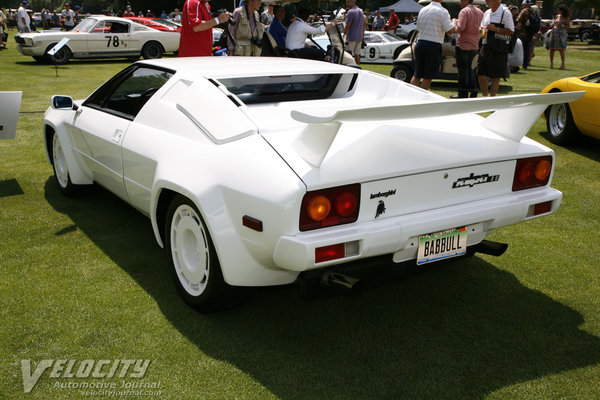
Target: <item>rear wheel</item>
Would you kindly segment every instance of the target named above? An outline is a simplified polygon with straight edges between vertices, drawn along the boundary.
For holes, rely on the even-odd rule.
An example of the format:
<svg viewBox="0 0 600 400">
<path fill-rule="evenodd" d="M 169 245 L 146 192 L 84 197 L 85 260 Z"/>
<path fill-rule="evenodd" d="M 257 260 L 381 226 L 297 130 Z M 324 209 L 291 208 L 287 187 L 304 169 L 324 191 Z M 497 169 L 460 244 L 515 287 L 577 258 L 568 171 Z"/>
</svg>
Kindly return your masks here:
<svg viewBox="0 0 600 400">
<path fill-rule="evenodd" d="M 572 143 L 578 136 L 579 132 L 574 122 L 570 108 L 568 104 L 562 103 L 564 104 L 554 104 L 548 107 L 545 112 L 546 116 L 546 123 L 549 135 L 549 138 L 551 142 L 561 145 L 566 145 Z"/>
<path fill-rule="evenodd" d="M 391 77 L 401 80 L 408 83 L 411 80 L 413 72 L 411 68 L 403 64 L 402 64 L 395 65 L 390 74 Z"/>
<path fill-rule="evenodd" d="M 142 55 L 144 59 L 151 59 L 162 58 L 163 53 L 163 49 L 161 44 L 157 42 L 148 42 L 143 46 L 142 51 Z"/>
<path fill-rule="evenodd" d="M 171 271 L 178 290 L 186 303 L 199 311 L 207 311 L 218 305 L 225 296 L 224 292 L 227 286 L 224 282 L 219 261 L 207 228 L 196 206 L 186 197 L 179 195 L 173 199 L 168 211 L 165 229 L 166 246 L 171 255 L 172 266 Z"/>
</svg>

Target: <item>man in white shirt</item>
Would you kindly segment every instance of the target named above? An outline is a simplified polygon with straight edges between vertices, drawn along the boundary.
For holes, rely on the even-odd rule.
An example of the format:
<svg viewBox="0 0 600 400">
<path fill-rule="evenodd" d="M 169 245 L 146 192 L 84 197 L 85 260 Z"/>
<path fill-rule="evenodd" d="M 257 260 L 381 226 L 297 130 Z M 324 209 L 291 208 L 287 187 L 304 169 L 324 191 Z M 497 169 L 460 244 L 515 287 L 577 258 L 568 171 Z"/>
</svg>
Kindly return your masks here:
<svg viewBox="0 0 600 400">
<path fill-rule="evenodd" d="M 17 11 L 17 17 L 18 29 L 20 33 L 27 33 L 32 31 L 30 25 L 31 21 L 29 16 L 27 12 L 27 8 L 29 5 L 27 1 L 23 0 L 20 6 Z"/>
<path fill-rule="evenodd" d="M 297 18 L 289 25 L 286 38 L 286 48 L 292 50 L 297 57 L 304 58 L 322 60 L 325 58 L 325 54 L 320 49 L 306 45 L 306 39 L 308 35 L 319 35 L 334 27 L 337 22 L 335 18 L 333 19 L 332 24 L 324 25 L 317 27 L 313 27 L 303 21 L 308 19 L 310 15 L 310 11 L 307 9 L 301 9 Z"/>
<path fill-rule="evenodd" d="M 75 13 L 70 7 L 70 3 L 66 2 L 63 7 L 65 7 L 61 13 L 61 14 L 64 19 L 64 26 L 66 31 L 69 31 L 73 29 L 75 24 Z"/>
<path fill-rule="evenodd" d="M 430 4 L 420 10 L 417 20 L 417 29 L 419 33 L 419 37 L 415 49 L 415 71 L 410 83 L 429 91 L 429 89 L 432 79 L 437 77 L 441 63 L 442 45 L 444 42 L 444 35 L 453 33 L 456 30 L 450 18 L 449 12 L 441 5 L 441 0 L 432 0 Z"/>
</svg>

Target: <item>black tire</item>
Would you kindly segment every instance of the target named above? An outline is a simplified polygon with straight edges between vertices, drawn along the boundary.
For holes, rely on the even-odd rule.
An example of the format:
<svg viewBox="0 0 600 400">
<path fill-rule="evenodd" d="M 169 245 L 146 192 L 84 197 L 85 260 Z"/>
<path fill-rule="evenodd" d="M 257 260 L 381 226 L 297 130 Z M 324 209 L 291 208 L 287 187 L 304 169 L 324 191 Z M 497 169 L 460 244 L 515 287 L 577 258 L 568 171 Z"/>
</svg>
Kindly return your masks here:
<svg viewBox="0 0 600 400">
<path fill-rule="evenodd" d="M 222 307 L 227 297 L 228 286 L 223 279 L 220 264 L 211 237 L 198 209 L 189 199 L 181 195 L 177 195 L 172 201 L 167 212 L 164 237 L 167 250 L 170 254 L 172 275 L 179 294 L 188 305 L 201 312 L 205 312 Z"/>
<path fill-rule="evenodd" d="M 58 43 L 51 43 L 46 49 L 45 56 L 47 61 L 52 64 L 61 65 L 67 64 L 70 58 L 71 58 L 72 54 L 68 47 L 66 45 L 64 46 L 52 56 L 46 53 L 51 49 Z"/>
<path fill-rule="evenodd" d="M 592 35 L 591 31 L 587 29 L 580 32 L 580 39 L 582 42 L 586 42 L 590 40 Z"/>
<path fill-rule="evenodd" d="M 549 134 L 549 140 L 555 144 L 566 145 L 573 143 L 579 135 L 579 131 L 574 122 L 570 108 L 568 104 L 563 103 L 561 104 L 555 104 L 548 107 L 545 112 L 547 129 Z"/>
<path fill-rule="evenodd" d="M 162 58 L 164 50 L 161 44 L 157 42 L 153 41 L 152 41 L 145 44 L 144 45 L 142 49 L 142 57 L 145 59 L 155 59 Z"/>
<path fill-rule="evenodd" d="M 392 77 L 401 80 L 405 82 L 409 83 L 412 78 L 413 72 L 411 68 L 403 64 L 399 64 L 395 66 L 394 67 L 389 75 Z"/>
<path fill-rule="evenodd" d="M 48 136 L 48 150 L 53 168 L 55 179 L 61 192 L 70 197 L 79 195 L 83 192 L 83 188 L 87 185 L 79 185 L 73 184 L 71 180 L 68 166 L 62 145 L 58 136 L 53 130 Z"/>
</svg>

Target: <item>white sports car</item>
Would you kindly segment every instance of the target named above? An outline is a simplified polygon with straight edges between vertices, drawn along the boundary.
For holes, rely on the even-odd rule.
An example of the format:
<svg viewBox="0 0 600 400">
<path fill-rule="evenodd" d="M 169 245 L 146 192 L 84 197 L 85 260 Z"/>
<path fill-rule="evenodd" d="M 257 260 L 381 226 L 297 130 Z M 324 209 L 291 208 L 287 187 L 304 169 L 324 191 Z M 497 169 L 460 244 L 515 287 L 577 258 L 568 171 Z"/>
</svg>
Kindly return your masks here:
<svg viewBox="0 0 600 400">
<path fill-rule="evenodd" d="M 408 41 L 400 39 L 391 33 L 382 31 L 366 31 L 364 41 L 366 45 L 361 51 L 361 62 L 368 63 L 379 63 L 392 64 L 404 48 L 408 47 L 410 44 Z"/>
<path fill-rule="evenodd" d="M 52 31 L 45 31 L 19 34 L 15 36 L 17 50 L 23 55 L 32 57 L 38 61 L 46 61 L 58 64 L 66 64 L 70 58 L 94 58 L 137 57 L 142 56 L 146 59 L 159 58 L 166 52 L 178 52 L 180 35 L 178 32 L 162 32 L 145 26 L 133 21 L 119 17 L 93 16 L 84 19 L 70 32 Z M 69 41 L 53 55 L 47 53 L 65 37 Z"/>
<path fill-rule="evenodd" d="M 66 96 L 54 96 L 43 120 L 43 139 L 60 191 L 75 195 L 83 185 L 100 184 L 149 217 L 158 244 L 170 251 L 175 284 L 188 305 L 204 311 L 228 295 L 230 286 L 260 286 L 286 284 L 346 262 L 387 254 L 395 263 L 410 260 L 423 264 L 476 251 L 498 254 L 502 251 L 483 239 L 495 229 L 549 214 L 558 208 L 563 194 L 550 187 L 554 164 L 554 151 L 524 136 L 548 104 L 569 102 L 581 96 L 582 92 L 535 95 L 524 95 L 451 101 L 384 75 L 330 63 L 290 58 L 209 57 L 142 61 L 132 64 L 93 92 L 87 99 L 75 101 Z M 498 110 L 485 119 L 476 112 Z M 352 282 L 337 274 L 331 282 Z"/>
</svg>

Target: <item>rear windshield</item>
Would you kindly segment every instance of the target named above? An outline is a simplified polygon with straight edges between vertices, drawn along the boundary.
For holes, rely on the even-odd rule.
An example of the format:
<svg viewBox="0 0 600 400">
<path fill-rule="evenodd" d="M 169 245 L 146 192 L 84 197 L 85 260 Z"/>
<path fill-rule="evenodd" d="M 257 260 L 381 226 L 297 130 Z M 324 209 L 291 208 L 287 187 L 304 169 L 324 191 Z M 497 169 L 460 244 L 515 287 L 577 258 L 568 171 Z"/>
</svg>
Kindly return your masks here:
<svg viewBox="0 0 600 400">
<path fill-rule="evenodd" d="M 330 97 L 335 90 L 342 75 L 343 74 L 307 74 L 303 75 L 284 75 L 220 79 L 219 82 L 225 86 L 243 102 L 249 104 L 324 99 Z"/>
</svg>

